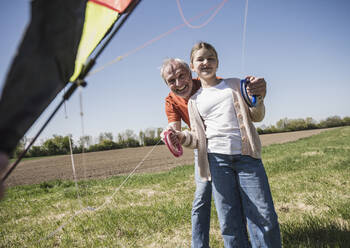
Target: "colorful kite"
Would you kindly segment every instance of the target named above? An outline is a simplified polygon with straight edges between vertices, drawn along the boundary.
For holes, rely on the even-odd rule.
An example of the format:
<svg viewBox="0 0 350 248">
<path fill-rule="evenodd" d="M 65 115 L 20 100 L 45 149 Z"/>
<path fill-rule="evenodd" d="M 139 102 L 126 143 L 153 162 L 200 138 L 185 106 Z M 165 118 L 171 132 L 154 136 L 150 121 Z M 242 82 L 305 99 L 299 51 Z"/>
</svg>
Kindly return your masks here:
<svg viewBox="0 0 350 248">
<path fill-rule="evenodd" d="M 10 168 L 2 179 L 6 179 L 41 133 L 58 110 L 80 84 L 84 84 L 84 78 L 92 67 L 96 59 L 129 16 L 141 0 L 32 0 L 31 5 L 31 19 L 6 78 L 0 102 L 0 152 L 11 154 L 15 149 L 18 142 L 55 97 L 69 82 L 73 82 L 60 103 L 23 153 L 19 156 L 17 160 Z M 93 58 L 88 58 L 95 49 L 106 37 L 106 41 Z M 118 20 L 118 26 L 113 26 Z M 120 15 L 124 17 L 119 21 Z"/>
</svg>

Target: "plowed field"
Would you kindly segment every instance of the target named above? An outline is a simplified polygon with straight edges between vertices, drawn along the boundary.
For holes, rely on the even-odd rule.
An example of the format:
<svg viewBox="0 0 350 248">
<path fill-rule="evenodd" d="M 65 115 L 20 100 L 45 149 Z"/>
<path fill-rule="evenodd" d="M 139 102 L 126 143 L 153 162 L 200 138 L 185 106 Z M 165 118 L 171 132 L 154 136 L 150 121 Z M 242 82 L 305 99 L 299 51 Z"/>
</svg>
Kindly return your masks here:
<svg viewBox="0 0 350 248">
<path fill-rule="evenodd" d="M 155 147 L 149 147 L 131 148 L 82 154 L 74 155 L 74 162 L 77 179 L 103 178 L 115 175 L 128 174 L 138 167 L 135 173 L 150 173 L 154 172 L 165 171 L 180 165 L 193 164 L 193 150 L 188 149 L 184 149 L 184 155 L 176 159 L 167 149 L 165 145 L 159 145 Z M 73 179 L 72 160 L 70 155 L 59 156 L 35 159 L 22 161 L 13 172 L 6 181 L 6 185 L 9 186 L 40 183 L 44 181 L 59 179 Z M 320 133 L 325 129 L 320 130 L 312 130 L 274 134 L 266 134 L 260 136 L 263 146 L 278 143 L 282 143 L 296 140 L 301 138 Z"/>
</svg>

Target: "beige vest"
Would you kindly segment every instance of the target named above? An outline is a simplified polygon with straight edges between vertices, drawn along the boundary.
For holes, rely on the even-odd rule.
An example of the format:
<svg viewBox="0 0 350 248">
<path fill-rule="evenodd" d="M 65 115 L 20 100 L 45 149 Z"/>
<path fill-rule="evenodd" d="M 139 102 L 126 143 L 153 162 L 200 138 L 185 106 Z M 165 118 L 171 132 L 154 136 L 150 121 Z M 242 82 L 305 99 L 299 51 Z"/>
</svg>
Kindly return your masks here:
<svg viewBox="0 0 350 248">
<path fill-rule="evenodd" d="M 261 144 L 260 139 L 253 122 L 259 122 L 264 118 L 265 110 L 264 102 L 262 97 L 258 97 L 256 107 L 250 108 L 247 106 L 241 94 L 240 85 L 240 79 L 236 78 L 225 79 L 225 81 L 232 90 L 232 94 L 233 100 L 241 135 L 242 147 L 242 155 L 247 155 L 259 159 L 261 158 Z M 182 146 L 198 149 L 198 158 L 199 174 L 202 179 L 209 182 L 211 178 L 207 153 L 207 143 L 204 124 L 201 118 L 195 103 L 196 95 L 193 95 L 188 102 L 188 109 L 191 126 L 191 131 L 185 131 L 185 139 Z"/>
</svg>

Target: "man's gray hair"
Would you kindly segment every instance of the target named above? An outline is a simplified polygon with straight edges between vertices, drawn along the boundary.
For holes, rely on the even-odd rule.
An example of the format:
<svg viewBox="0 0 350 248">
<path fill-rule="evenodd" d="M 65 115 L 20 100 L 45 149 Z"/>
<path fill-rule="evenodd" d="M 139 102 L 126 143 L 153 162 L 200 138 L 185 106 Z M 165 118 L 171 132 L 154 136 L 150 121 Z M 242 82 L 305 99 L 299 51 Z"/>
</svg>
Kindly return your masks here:
<svg viewBox="0 0 350 248">
<path fill-rule="evenodd" d="M 160 71 L 161 76 L 167 84 L 165 77 L 164 79 L 164 75 L 165 69 L 168 65 L 173 65 L 177 64 L 180 65 L 187 70 L 190 74 L 191 76 L 191 71 L 189 66 L 184 60 L 177 58 L 168 58 L 163 61 Z"/>
</svg>

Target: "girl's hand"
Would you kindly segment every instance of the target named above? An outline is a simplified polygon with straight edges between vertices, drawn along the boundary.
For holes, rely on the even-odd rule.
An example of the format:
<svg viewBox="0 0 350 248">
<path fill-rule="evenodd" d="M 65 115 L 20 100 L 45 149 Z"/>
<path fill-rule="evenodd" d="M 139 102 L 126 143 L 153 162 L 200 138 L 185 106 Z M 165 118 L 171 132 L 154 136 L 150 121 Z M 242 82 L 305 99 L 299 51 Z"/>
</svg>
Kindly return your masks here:
<svg viewBox="0 0 350 248">
<path fill-rule="evenodd" d="M 266 82 L 264 78 L 259 78 L 252 76 L 248 76 L 247 75 L 246 80 L 249 80 L 250 82 L 247 86 L 247 93 L 251 96 L 255 95 L 257 96 L 261 96 L 264 98 L 266 94 Z"/>
<path fill-rule="evenodd" d="M 175 142 L 180 142 L 181 145 L 185 140 L 185 136 L 183 132 L 181 131 L 176 131 L 176 133 L 175 133 L 177 141 Z"/>
<path fill-rule="evenodd" d="M 171 143 L 175 145 L 180 144 L 182 144 L 182 140 L 183 142 L 185 137 L 182 131 L 178 131 L 173 128 L 172 126 L 169 126 L 165 129 L 164 129 L 160 135 L 162 140 L 164 141 L 165 139 L 165 132 L 169 132 L 169 131 L 173 133 L 174 134 L 169 136 L 170 140 Z"/>
</svg>

